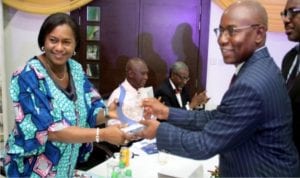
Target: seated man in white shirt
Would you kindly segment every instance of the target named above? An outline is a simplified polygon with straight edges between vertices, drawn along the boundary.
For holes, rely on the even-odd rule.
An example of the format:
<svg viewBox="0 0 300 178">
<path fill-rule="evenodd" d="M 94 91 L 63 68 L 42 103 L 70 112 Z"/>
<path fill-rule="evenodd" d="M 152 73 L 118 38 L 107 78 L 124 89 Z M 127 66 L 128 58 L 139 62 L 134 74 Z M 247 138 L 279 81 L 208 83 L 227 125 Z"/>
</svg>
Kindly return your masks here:
<svg viewBox="0 0 300 178">
<path fill-rule="evenodd" d="M 149 70 L 146 64 L 142 59 L 136 57 L 129 59 L 126 65 L 126 77 L 124 81 L 119 85 L 119 87 L 114 90 L 108 100 L 107 104 L 109 110 L 117 110 L 118 116 L 115 117 L 118 119 L 111 119 L 108 124 L 109 125 L 119 123 L 126 124 L 130 125 L 140 121 L 143 117 L 143 110 L 140 106 L 142 97 L 143 97 L 141 91 L 144 87 L 148 79 L 148 74 Z"/>
</svg>

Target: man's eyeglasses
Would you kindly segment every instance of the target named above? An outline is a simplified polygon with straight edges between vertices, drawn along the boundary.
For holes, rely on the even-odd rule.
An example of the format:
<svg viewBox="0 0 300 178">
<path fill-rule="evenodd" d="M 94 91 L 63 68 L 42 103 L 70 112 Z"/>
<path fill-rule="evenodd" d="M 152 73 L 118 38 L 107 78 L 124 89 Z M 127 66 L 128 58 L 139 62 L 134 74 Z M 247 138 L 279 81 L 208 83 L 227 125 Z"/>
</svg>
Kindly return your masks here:
<svg viewBox="0 0 300 178">
<path fill-rule="evenodd" d="M 181 75 L 177 73 L 173 73 L 176 75 L 182 80 L 186 82 L 189 81 L 190 78 L 189 77 L 181 76 Z"/>
<path fill-rule="evenodd" d="M 235 35 L 237 33 L 245 29 L 256 27 L 257 27 L 261 24 L 251 24 L 253 25 L 241 26 L 242 27 L 229 26 L 225 28 L 221 27 L 217 28 L 214 29 L 214 31 L 217 37 L 218 37 L 225 33 L 231 37 Z"/>
<path fill-rule="evenodd" d="M 300 8 L 288 8 L 290 9 L 286 9 L 280 13 L 281 17 L 283 20 L 287 18 L 290 19 L 294 17 L 294 16 L 300 12 Z"/>
</svg>

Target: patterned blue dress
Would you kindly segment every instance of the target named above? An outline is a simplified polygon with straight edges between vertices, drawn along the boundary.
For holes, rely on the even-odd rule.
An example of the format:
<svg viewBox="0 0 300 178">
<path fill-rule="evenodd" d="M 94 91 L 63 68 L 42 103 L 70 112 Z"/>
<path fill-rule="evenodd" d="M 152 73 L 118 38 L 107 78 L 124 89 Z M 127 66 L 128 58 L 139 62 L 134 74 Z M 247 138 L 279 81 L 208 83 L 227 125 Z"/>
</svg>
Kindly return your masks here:
<svg viewBox="0 0 300 178">
<path fill-rule="evenodd" d="M 96 116 L 100 109 L 106 108 L 99 94 L 88 80 L 80 64 L 70 58 L 68 61 L 68 67 L 70 75 L 70 79 L 72 80 L 76 96 L 75 99 L 71 99 L 67 94 L 56 85 L 49 75 L 46 69 L 38 59 L 35 57 L 28 61 L 24 68 L 15 72 L 11 80 L 10 93 L 14 105 L 15 113 L 15 127 L 10 135 L 6 145 L 6 154 L 4 162 L 6 173 L 8 177 L 72 177 L 76 163 L 79 159 L 83 161 L 87 159 L 92 149 L 92 143 L 80 144 L 74 144 L 50 141 L 48 139 L 48 131 L 56 131 L 71 126 L 75 126 L 89 128 L 95 127 L 96 123 Z"/>
</svg>

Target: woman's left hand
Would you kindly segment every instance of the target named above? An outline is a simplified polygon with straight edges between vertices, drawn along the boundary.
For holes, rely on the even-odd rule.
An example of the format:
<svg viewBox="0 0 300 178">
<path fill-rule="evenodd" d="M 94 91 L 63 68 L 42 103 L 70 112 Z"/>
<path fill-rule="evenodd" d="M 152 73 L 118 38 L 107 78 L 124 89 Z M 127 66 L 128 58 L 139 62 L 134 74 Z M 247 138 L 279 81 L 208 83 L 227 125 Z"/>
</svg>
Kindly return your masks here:
<svg viewBox="0 0 300 178">
<path fill-rule="evenodd" d="M 108 142 L 115 145 L 121 145 L 125 143 L 126 137 L 125 133 L 121 130 L 121 125 L 114 125 L 101 129 L 100 134 L 100 139 Z"/>
</svg>

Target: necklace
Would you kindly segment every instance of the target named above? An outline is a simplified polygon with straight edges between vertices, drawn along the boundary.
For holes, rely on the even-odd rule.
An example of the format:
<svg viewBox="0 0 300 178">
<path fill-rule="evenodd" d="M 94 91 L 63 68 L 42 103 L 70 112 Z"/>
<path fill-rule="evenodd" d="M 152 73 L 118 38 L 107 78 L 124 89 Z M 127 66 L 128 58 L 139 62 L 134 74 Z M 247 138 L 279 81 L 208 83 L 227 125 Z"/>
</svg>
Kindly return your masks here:
<svg viewBox="0 0 300 178">
<path fill-rule="evenodd" d="M 46 62 L 47 67 L 51 72 L 54 76 L 54 77 L 60 81 L 63 81 L 65 79 L 66 75 L 67 72 L 65 71 L 64 70 L 63 77 L 61 77 L 61 78 L 57 76 L 57 74 L 53 71 L 48 63 L 48 61 L 49 60 L 45 59 L 45 64 Z"/>
<path fill-rule="evenodd" d="M 63 77 L 60 78 L 53 72 L 51 68 L 50 69 L 51 71 L 57 79 L 61 81 L 64 80 L 67 72 L 64 72 Z"/>
</svg>

